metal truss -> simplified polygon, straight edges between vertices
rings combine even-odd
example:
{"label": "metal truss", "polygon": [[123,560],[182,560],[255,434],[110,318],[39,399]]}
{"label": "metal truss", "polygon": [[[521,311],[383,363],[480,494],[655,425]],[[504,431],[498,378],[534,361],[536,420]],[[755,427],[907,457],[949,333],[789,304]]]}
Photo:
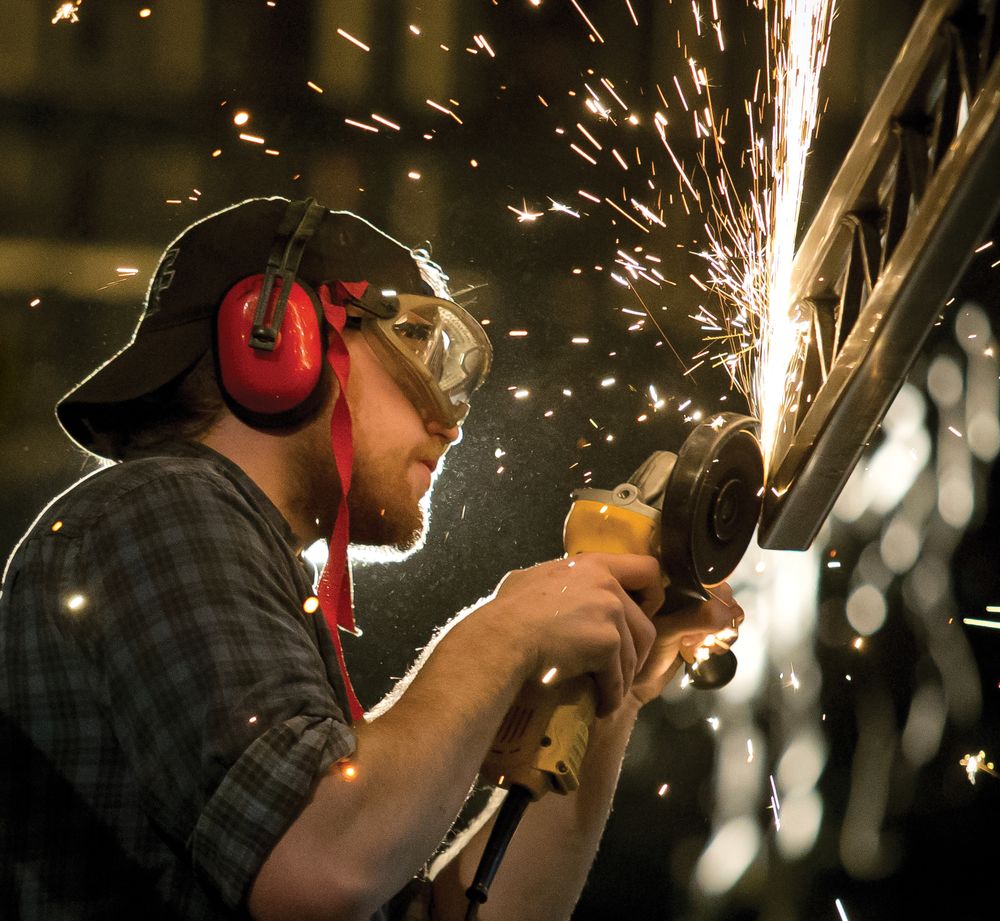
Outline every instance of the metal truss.
{"label": "metal truss", "polygon": [[812,321],[808,347],[800,369],[800,387],[784,417],[778,445],[772,457],[758,537],[761,546],[776,549],[805,549],[810,545],[908,373],[946,301],[1000,211],[1000,87],[998,0],[928,0],[921,10],[887,78],[797,252],[793,272],[794,300]]}

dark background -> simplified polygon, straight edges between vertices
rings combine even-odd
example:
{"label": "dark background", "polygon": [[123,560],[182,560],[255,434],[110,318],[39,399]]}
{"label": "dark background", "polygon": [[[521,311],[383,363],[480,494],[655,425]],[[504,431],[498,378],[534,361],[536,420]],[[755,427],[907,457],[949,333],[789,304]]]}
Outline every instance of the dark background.
{"label": "dark background", "polygon": [[[721,54],[707,25],[699,39],[690,4],[632,0],[637,28],[624,0],[583,5],[604,41],[596,41],[571,3],[437,0],[432,3],[181,0],[146,4],[85,0],[74,22],[51,23],[57,4],[0,0],[6,35],[0,63],[0,378],[2,433],[0,544],[7,553],[44,503],[92,466],[57,429],[51,406],[87,371],[129,340],[151,267],[165,243],[190,221],[251,194],[313,195],[331,207],[355,210],[410,245],[426,242],[473,313],[489,322],[497,363],[435,493],[433,533],[425,550],[400,565],[363,565],[356,570],[359,617],[367,635],[347,648],[362,696],[370,703],[382,695],[449,614],[489,592],[506,571],[561,553],[561,526],[572,488],[620,483],[653,449],[677,449],[696,411],[746,410],[722,373],[706,365],[686,375],[703,333],[689,317],[707,297],[690,282],[702,220],[685,215],[675,174],[651,127],[659,83],[671,104],[671,144],[688,165],[697,153],[689,123],[671,90],[674,73],[689,91],[685,51],[710,69],[714,106],[732,108],[731,149],[739,151],[741,108],[764,61],[763,15],[741,2],[720,2],[727,48]],[[998,780],[984,775],[970,786],[958,759],[969,752],[997,750],[997,639],[959,623],[1000,599],[991,458],[961,456],[974,505],[964,521],[943,521],[934,509],[948,453],[947,426],[967,401],[941,401],[927,383],[934,360],[944,356],[970,395],[973,359],[960,315],[990,316],[996,279],[988,252],[977,258],[910,378],[932,453],[897,508],[832,519],[809,557],[761,553],[733,579],[746,608],[761,620],[757,676],[734,698],[671,693],[643,713],[602,850],[575,918],[836,918],[838,897],[851,919],[988,916]],[[803,226],[819,203],[913,20],[917,2],[842,3],[822,84],[826,107],[803,198]],[[821,759],[807,790],[787,791],[821,810],[805,843],[788,851],[771,821],[768,774],[795,778],[780,762],[796,738]],[[630,332],[638,299],[610,278],[619,248],[638,258],[649,252],[676,286],[640,287],[669,341],[651,326]],[[715,839],[725,865],[730,832],[753,828],[756,836],[733,883],[709,893],[696,870],[701,852]],[[917,508],[922,550],[911,567],[897,573],[878,561],[890,517]],[[845,611],[854,588],[876,584],[889,615],[859,656]],[[577,191],[618,199],[623,186],[650,206],[660,197],[667,226],[648,234]],[[782,631],[782,591],[810,601],[797,661],[779,660],[767,636]],[[758,754],[753,792],[734,804],[743,742],[753,734]],[[606,144],[595,168],[568,149],[579,121]],[[583,108],[587,84],[610,105],[615,122],[600,121]],[[640,120],[630,126],[600,81],[606,77]],[[732,730],[717,736],[704,720],[714,713]],[[336,33],[339,27],[368,43],[367,54]],[[631,163],[627,175],[608,154],[612,145]],[[579,218],[548,209],[553,199],[582,213]],[[789,689],[789,665],[802,676],[803,690]],[[265,146],[238,140],[240,130],[266,138]],[[463,123],[427,105],[428,98],[451,108]],[[520,224],[510,207],[543,214]],[[381,129],[376,134],[344,123],[346,117]],[[241,108],[252,116],[242,130],[232,123]],[[398,132],[371,118],[374,112],[400,125]],[[654,413],[649,385],[665,400]]]}

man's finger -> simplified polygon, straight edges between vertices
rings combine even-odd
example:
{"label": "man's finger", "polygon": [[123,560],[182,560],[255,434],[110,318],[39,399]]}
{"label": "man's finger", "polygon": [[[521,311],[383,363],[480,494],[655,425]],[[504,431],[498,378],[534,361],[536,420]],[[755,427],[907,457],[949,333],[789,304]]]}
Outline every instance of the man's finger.
{"label": "man's finger", "polygon": [[660,572],[659,565],[654,556],[624,553],[592,553],[593,557],[606,565],[613,576],[625,589],[631,591],[644,589],[660,583]]}
{"label": "man's finger", "polygon": [[726,604],[731,604],[734,598],[734,593],[732,588],[727,582],[723,582],[716,585],[705,589],[710,597],[718,600]]}
{"label": "man's finger", "polygon": [[620,660],[616,660],[615,664],[594,675],[598,688],[598,699],[597,716],[606,716],[615,710],[622,702],[625,690],[624,680],[621,671]]}
{"label": "man's finger", "polygon": [[680,641],[688,634],[699,634],[713,633],[739,625],[744,619],[744,611],[735,601],[728,604],[713,599],[697,605],[692,605],[669,613],[656,619],[660,630]]}
{"label": "man's finger", "polygon": [[636,655],[636,673],[642,668],[656,639],[657,633],[651,619],[629,594],[619,587],[626,623]]}
{"label": "man's finger", "polygon": [[646,614],[651,615],[662,607],[664,598],[663,579],[658,561],[653,556],[633,554],[612,554],[596,553],[592,555],[606,565],[611,574],[625,590],[633,594],[638,604]]}

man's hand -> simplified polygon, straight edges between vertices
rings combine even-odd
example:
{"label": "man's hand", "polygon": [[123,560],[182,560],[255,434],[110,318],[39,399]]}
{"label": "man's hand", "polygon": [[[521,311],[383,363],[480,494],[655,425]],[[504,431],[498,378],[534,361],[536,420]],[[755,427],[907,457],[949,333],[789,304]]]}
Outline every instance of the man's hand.
{"label": "man's hand", "polygon": [[598,715],[606,715],[619,707],[635,678],[645,666],[657,632],[650,618],[664,600],[658,561],[649,556],[626,554],[580,553],[569,559],[555,560],[508,574],[499,586],[493,600],[473,616],[492,616],[497,630],[511,635],[511,641],[528,645],[538,676],[555,667],[561,680],[592,672],[598,685]]}
{"label": "man's hand", "polygon": [[656,631],[656,638],[643,667],[636,674],[630,693],[641,706],[658,697],[679,668],[682,661],[694,662],[696,649],[708,638],[717,636],[726,646],[714,641],[708,648],[713,654],[723,652],[736,635],[745,615],[742,609],[734,599],[732,590],[727,582],[709,589],[711,596],[709,600],[654,617],[653,621]]}

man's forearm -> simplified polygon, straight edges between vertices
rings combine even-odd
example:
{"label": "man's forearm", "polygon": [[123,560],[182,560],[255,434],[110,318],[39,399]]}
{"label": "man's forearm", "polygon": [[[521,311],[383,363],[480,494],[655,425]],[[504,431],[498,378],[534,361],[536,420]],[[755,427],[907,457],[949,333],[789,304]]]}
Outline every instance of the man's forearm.
{"label": "man's forearm", "polygon": [[[487,903],[479,910],[480,921],[556,921],[569,918],[582,890],[607,821],[625,750],[638,712],[638,703],[628,695],[624,704],[612,714],[595,722],[581,774],[580,789],[564,797],[553,793],[528,806],[495,879]],[[438,875],[434,883],[435,921],[462,921],[466,904],[465,893],[471,881],[493,823],[484,827]]]}
{"label": "man's forearm", "polygon": [[[526,681],[540,677],[543,666],[570,678],[582,674],[594,674],[601,708],[620,707],[623,693],[630,700],[631,667],[640,657],[633,635],[640,635],[645,656],[650,626],[642,611],[624,592],[659,586],[659,569],[655,559],[622,554],[582,554],[573,561],[554,561],[509,574],[493,599],[453,626],[394,704],[358,731],[351,771],[334,770],[320,780],[312,798],[278,842],[257,875],[250,894],[250,911],[265,921],[306,918],[364,919],[399,889],[432,854],[455,819],[505,713]],[[557,900],[564,915],[576,899],[600,837],[634,715],[627,710],[595,728],[594,743],[581,778],[588,792],[562,805],[542,804],[522,832],[523,839],[539,838],[539,845],[526,845],[524,860],[566,836],[549,837],[547,829],[554,822],[576,839],[574,853],[561,855],[532,885],[535,894],[554,884],[561,892]],[[538,916],[551,919],[555,914],[544,906]],[[518,921],[525,916],[512,907]]]}
{"label": "man's forearm", "polygon": [[[269,913],[264,892],[270,892],[269,884],[306,893],[301,903],[293,905],[295,917],[366,917],[406,883],[432,853],[454,821],[472,785],[490,739],[524,679],[524,658],[511,645],[499,641],[496,629],[470,619],[458,624],[438,645],[396,703],[373,722],[358,728],[358,749],[350,759],[350,770],[333,768],[320,782],[312,799],[266,861],[251,897],[251,911],[265,918]],[[330,872],[329,886],[317,885],[298,876],[314,875],[320,870]],[[334,885],[343,889],[343,910],[336,907],[330,894]],[[308,864],[301,860],[302,853],[313,854]],[[313,903],[313,894],[327,892]]]}

